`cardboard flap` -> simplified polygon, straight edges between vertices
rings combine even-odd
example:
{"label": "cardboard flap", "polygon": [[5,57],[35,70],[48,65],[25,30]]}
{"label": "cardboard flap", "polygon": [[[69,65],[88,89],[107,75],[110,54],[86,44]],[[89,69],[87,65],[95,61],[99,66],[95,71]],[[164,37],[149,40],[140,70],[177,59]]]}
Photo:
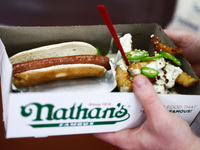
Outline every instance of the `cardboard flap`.
{"label": "cardboard flap", "polygon": [[5,48],[1,40],[0,41],[0,53],[1,63],[0,70],[2,70],[1,73],[1,90],[2,96],[3,112],[3,119],[5,124],[5,128],[6,126],[7,109],[8,105],[8,99],[9,93],[11,89],[11,85],[12,71],[12,66],[7,55]]}

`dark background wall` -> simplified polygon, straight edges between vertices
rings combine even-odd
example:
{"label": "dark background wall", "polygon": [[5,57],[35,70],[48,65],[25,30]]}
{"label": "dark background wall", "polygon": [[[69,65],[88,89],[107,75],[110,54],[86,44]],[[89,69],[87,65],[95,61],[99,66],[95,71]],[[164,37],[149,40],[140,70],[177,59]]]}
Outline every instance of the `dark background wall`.
{"label": "dark background wall", "polygon": [[104,23],[98,11],[96,5],[104,4],[114,24],[129,23],[158,23],[164,27],[170,20],[174,10],[175,0],[112,0],[75,0],[71,1],[67,0],[0,0],[0,24],[13,25],[27,26],[34,25],[46,26],[55,25],[85,25],[102,24]]}
{"label": "dark background wall", "polygon": [[[0,0],[0,24],[4,25],[19,26],[57,26],[80,25],[85,25],[104,24],[103,20],[100,15],[97,9],[97,5],[102,4],[106,7],[111,19],[114,24],[146,23],[155,23],[159,24],[164,28],[171,19],[174,9],[176,0],[106,0],[75,0],[71,1],[67,0]],[[3,150],[31,150],[38,149],[36,150],[66,149],[70,150],[71,149],[81,149],[94,150],[110,149],[114,150],[118,148],[94,138],[93,135],[78,135],[62,136],[43,138],[33,138],[11,139],[5,139],[5,133],[3,121],[2,117],[2,113],[0,113],[0,149]],[[0,101],[0,112],[2,112],[2,105]]]}

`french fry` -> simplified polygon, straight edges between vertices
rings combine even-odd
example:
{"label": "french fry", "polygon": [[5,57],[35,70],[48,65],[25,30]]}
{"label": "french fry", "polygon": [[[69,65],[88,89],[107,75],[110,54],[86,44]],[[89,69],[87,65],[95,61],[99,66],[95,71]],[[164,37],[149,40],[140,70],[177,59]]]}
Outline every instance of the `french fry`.
{"label": "french fry", "polygon": [[137,69],[141,70],[142,67],[146,67],[151,61],[146,61],[142,62],[132,63],[133,64],[129,65],[128,70],[131,76],[135,76],[136,74],[134,70]]}
{"label": "french fry", "polygon": [[158,52],[159,52],[163,51],[175,56],[178,56],[183,54],[183,50],[175,48],[169,46],[164,44],[165,43],[161,43],[161,41],[157,38],[153,36],[151,38],[154,49]]}
{"label": "french fry", "polygon": [[198,79],[193,78],[185,72],[183,72],[176,78],[176,82],[179,84],[185,86],[183,87],[188,87],[192,86],[199,81],[198,80]]}
{"label": "french fry", "polygon": [[118,65],[115,70],[116,72],[116,76],[117,86],[121,93],[122,92],[129,92],[133,91],[132,85],[132,81],[130,80],[128,71],[126,70],[124,70]]}

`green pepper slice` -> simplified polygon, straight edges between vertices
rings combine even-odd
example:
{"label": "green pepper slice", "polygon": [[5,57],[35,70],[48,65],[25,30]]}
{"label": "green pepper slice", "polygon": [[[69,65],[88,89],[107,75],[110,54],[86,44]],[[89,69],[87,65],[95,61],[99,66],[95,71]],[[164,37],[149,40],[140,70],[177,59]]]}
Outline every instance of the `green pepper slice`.
{"label": "green pepper slice", "polygon": [[142,67],[141,70],[141,74],[145,75],[147,77],[151,78],[155,77],[160,73],[158,71],[152,68],[146,67]]}
{"label": "green pepper slice", "polygon": [[101,56],[102,56],[102,55],[98,47],[95,47],[97,50],[98,55]]}
{"label": "green pepper slice", "polygon": [[158,55],[154,55],[156,56],[142,58],[141,61],[145,61],[152,60],[156,59],[163,58],[163,55],[159,54]]}
{"label": "green pepper slice", "polygon": [[148,56],[148,52],[147,51],[139,50],[133,50],[135,51],[131,51],[126,53],[125,54],[128,60],[140,60],[140,59]]}
{"label": "green pepper slice", "polygon": [[162,55],[163,55],[164,58],[167,59],[171,60],[172,62],[179,66],[181,66],[181,63],[179,59],[172,55],[166,52],[163,51],[159,53]]}

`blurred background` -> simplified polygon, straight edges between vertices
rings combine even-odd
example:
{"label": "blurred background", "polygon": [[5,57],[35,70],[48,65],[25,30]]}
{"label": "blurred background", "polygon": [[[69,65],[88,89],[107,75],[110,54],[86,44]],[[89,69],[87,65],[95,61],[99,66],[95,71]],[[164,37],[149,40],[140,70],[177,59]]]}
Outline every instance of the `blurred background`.
{"label": "blurred background", "polygon": [[[176,4],[176,0],[111,0],[72,0],[74,1],[66,0],[0,0],[0,25],[11,26],[59,26],[82,25],[89,25],[104,24],[103,20],[100,14],[97,9],[97,5],[105,5],[113,24],[121,24],[144,23],[156,23],[160,25],[164,28],[168,25],[172,18]],[[5,139],[5,130],[2,117],[2,113],[0,113],[0,150],[10,150],[14,149],[25,150],[31,150],[35,149],[40,150],[49,149],[47,150],[56,149],[75,149],[100,150],[104,149],[117,150],[118,148],[97,139],[92,136],[94,135],[78,135],[62,136],[43,138],[33,138],[11,139]],[[0,112],[2,112],[2,107],[0,104]]]}
{"label": "blurred background", "polygon": [[52,26],[85,25],[104,24],[104,23],[97,9],[97,5],[105,5],[111,19],[114,24],[146,23],[156,23],[162,25],[163,28],[168,24],[172,17],[174,11],[176,0],[139,0],[71,0],[73,1],[67,0],[0,0],[0,24],[4,25],[25,26]]}
{"label": "blurred background", "polygon": [[[187,30],[200,35],[200,0],[134,0],[0,0],[0,26],[60,26],[83,25],[90,25],[105,24],[100,14],[97,9],[97,5],[105,5],[113,24],[122,24],[145,23],[156,23],[160,25],[164,28],[182,30]],[[105,149],[114,150],[118,150],[118,148],[95,138],[93,135],[78,135],[58,136],[43,138],[33,138],[11,139],[5,139],[5,129],[2,116],[2,104],[0,101],[0,150],[11,150],[15,149],[24,150],[42,150],[46,149],[50,150],[55,149],[69,149],[77,150],[75,149],[100,150]]]}

